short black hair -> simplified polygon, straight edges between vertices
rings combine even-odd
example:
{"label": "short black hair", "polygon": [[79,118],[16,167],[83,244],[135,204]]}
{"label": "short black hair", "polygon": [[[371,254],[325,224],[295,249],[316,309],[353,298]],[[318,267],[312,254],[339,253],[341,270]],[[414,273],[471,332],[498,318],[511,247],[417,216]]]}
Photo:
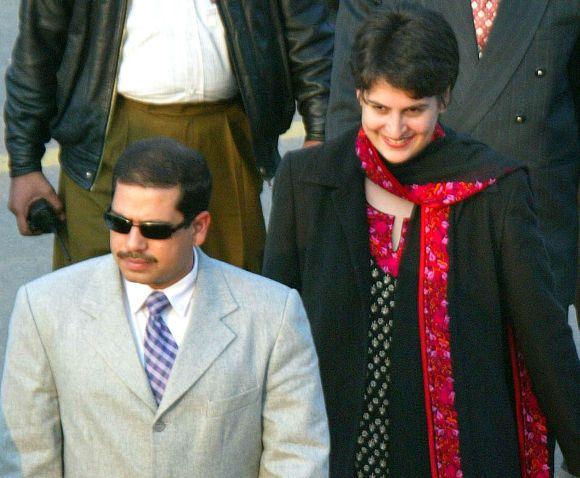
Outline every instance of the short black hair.
{"label": "short black hair", "polygon": [[356,36],[351,58],[351,66],[356,88],[366,92],[378,82],[385,81],[390,85],[407,92],[415,99],[437,95],[442,100],[453,87],[458,76],[459,55],[456,37],[452,29],[442,15],[427,8],[406,3],[402,3],[391,9],[380,9],[370,15],[362,25]]}
{"label": "short black hair", "polygon": [[200,152],[187,147],[173,139],[165,137],[156,137],[137,141],[129,145],[118,159],[113,171],[113,181],[112,190],[114,195],[117,182],[146,187],[169,188],[180,186],[180,198],[176,207],[184,216],[184,222],[192,221],[199,213],[208,209],[211,194],[212,180],[210,172],[206,162]]}

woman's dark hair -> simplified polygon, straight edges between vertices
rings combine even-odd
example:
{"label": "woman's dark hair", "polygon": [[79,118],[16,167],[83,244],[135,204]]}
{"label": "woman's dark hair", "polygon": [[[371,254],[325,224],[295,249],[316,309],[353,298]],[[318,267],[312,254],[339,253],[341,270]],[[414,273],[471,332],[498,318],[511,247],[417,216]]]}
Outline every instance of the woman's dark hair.
{"label": "woman's dark hair", "polygon": [[459,56],[457,42],[453,31],[442,15],[424,7],[404,3],[392,9],[380,9],[363,23],[356,36],[351,58],[351,66],[356,88],[363,91],[371,89],[378,81],[385,81],[394,87],[406,91],[415,99],[437,95],[443,102],[447,92],[453,88],[458,74]]}
{"label": "woman's dark hair", "polygon": [[208,209],[211,192],[212,181],[210,172],[204,159],[198,151],[191,149],[172,139],[164,137],[157,137],[138,141],[128,146],[117,161],[113,173],[113,195],[118,182],[146,187],[169,188],[180,186],[180,197],[176,207],[184,216],[184,221],[191,222],[199,213]]}

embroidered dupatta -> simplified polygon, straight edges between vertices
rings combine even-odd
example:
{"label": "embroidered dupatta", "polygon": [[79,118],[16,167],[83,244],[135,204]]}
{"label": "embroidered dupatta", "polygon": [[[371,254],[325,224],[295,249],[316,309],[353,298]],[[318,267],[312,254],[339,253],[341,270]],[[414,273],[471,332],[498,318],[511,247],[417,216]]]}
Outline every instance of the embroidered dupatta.
{"label": "embroidered dupatta", "polygon": [[[461,478],[463,474],[461,464],[458,416],[454,405],[455,397],[449,325],[452,319],[448,313],[448,281],[449,261],[448,244],[449,218],[451,206],[480,192],[495,182],[497,178],[493,177],[480,181],[447,181],[405,185],[401,184],[389,170],[377,151],[361,128],[356,139],[356,150],[363,169],[370,180],[388,191],[417,205],[420,210],[420,262],[418,296],[418,313],[425,408],[428,436],[431,478]],[[508,334],[513,372],[521,472],[522,478],[549,478],[546,420],[541,411],[531,388],[531,383],[523,362],[523,356],[518,352],[512,329],[508,329]],[[433,139],[437,140],[445,136],[441,126],[437,125]]]}

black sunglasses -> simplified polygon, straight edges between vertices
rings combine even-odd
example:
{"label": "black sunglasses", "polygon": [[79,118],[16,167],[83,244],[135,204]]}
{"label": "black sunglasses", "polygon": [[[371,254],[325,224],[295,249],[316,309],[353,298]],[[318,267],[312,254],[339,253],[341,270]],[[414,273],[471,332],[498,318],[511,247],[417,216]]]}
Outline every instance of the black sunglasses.
{"label": "black sunglasses", "polygon": [[103,215],[107,227],[112,231],[123,234],[128,234],[133,226],[138,227],[142,236],[151,239],[166,239],[172,236],[179,229],[188,227],[192,221],[187,219],[174,227],[171,223],[152,221],[147,221],[135,224],[131,220],[124,217],[113,212],[109,208]]}

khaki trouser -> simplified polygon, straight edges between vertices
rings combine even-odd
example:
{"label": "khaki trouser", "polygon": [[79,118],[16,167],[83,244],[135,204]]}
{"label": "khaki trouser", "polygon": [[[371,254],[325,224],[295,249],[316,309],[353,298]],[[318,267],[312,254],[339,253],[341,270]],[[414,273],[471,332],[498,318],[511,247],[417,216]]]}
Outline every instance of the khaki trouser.
{"label": "khaki trouser", "polygon": [[[209,208],[212,215],[212,223],[207,240],[202,248],[211,256],[255,272],[260,272],[265,238],[265,228],[259,196],[263,184],[256,167],[251,145],[249,124],[242,107],[237,100],[203,104],[153,105],[140,103],[118,96],[106,141],[104,155],[96,181],[90,191],[83,190],[63,172],[60,178],[59,193],[64,202],[67,222],[62,236],[74,263],[82,260],[109,252],[109,233],[101,216],[111,203],[112,170],[118,157],[131,142],[148,137],[165,136],[173,138],[188,146],[201,151],[209,166],[213,180],[212,195]],[[68,264],[59,245],[55,242],[53,262],[53,267],[58,268]]]}

